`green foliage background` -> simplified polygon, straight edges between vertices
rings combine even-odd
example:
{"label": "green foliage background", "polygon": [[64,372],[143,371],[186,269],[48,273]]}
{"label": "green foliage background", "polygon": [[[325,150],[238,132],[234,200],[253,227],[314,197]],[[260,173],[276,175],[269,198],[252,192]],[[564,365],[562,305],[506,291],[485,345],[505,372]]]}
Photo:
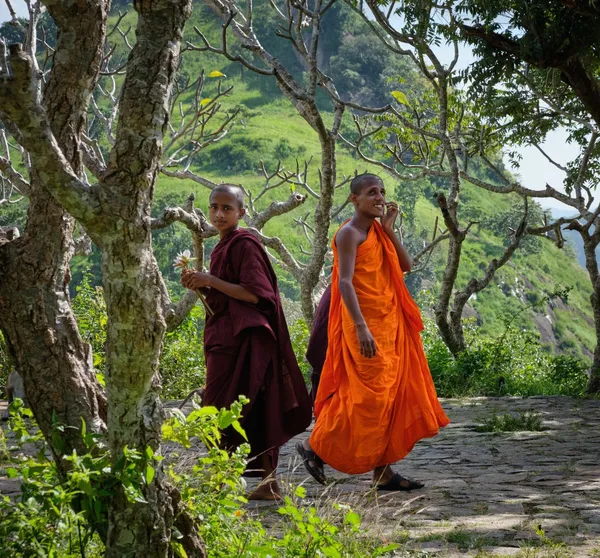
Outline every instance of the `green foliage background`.
{"label": "green foliage background", "polygon": [[[560,251],[548,241],[528,238],[511,262],[498,272],[493,284],[468,302],[476,315],[477,334],[471,338],[475,348],[479,339],[488,338],[491,343],[505,332],[505,324],[514,314],[512,348],[519,351],[518,339],[527,338],[546,359],[553,353],[587,359],[596,344],[589,305],[590,288],[587,276],[569,249]],[[256,192],[263,186],[264,178],[258,170],[261,160],[270,171],[280,162],[287,168],[295,168],[297,161],[311,160],[308,180],[318,190],[319,143],[316,135],[278,90],[273,79],[256,76],[215,54],[190,51],[185,54],[181,70],[182,77],[218,70],[224,73],[223,86],[234,86],[230,95],[222,100],[223,113],[239,109],[235,126],[223,140],[201,152],[194,171],[216,182],[239,183]],[[323,24],[322,58],[325,70],[334,78],[342,97],[374,106],[390,103],[392,90],[402,90],[409,100],[424,96],[424,85],[409,65],[382,48],[361,22],[342,2],[331,7]],[[498,256],[504,247],[506,230],[521,218],[520,200],[497,196],[465,183],[462,187],[460,217],[464,222],[477,221],[464,245],[458,287],[475,275],[480,276],[491,258]],[[435,178],[403,182],[356,158],[345,144],[339,141],[337,163],[339,180],[356,172],[371,171],[382,175],[391,198],[399,201],[405,216],[405,242],[414,254],[431,235],[435,218],[441,216],[433,194],[448,187],[443,181]],[[177,332],[167,335],[161,367],[167,396],[178,396],[202,381],[201,310],[197,309]],[[96,249],[90,257],[73,257],[71,289],[83,333],[94,346],[98,370],[102,371],[103,342],[100,323],[90,321],[89,311],[102,312],[100,295],[91,291],[100,283],[99,255]],[[177,225],[154,233],[154,252],[174,298],[183,294],[171,262],[177,253],[192,246],[188,231]],[[255,27],[263,45],[283,61],[300,80],[304,70],[284,39],[274,36],[278,22],[267,1],[256,2]],[[310,198],[301,208],[268,222],[264,234],[280,237],[299,261],[305,260],[306,239],[294,219],[313,211],[316,202]],[[194,182],[161,176],[157,186],[154,214],[158,216],[165,207],[182,204],[192,191],[198,207],[206,208],[209,191]],[[445,245],[439,246],[425,270],[406,279],[413,293],[431,292],[431,297],[420,304],[429,317],[445,261]],[[194,25],[218,45],[220,26],[209,9],[197,4],[186,30],[186,40],[199,44]],[[297,313],[298,288],[290,274],[277,268],[282,294],[290,301],[287,312]],[[306,374],[308,369],[303,357],[307,332],[306,325],[293,316],[289,321],[299,360]],[[536,310],[521,310],[559,286],[571,288],[568,300],[557,300]],[[3,209],[0,225],[25,224],[26,203]],[[540,346],[537,322],[549,319],[554,340],[548,350]],[[289,195],[288,185],[267,193],[261,202],[266,204]],[[9,370],[6,348],[0,344],[0,388]],[[349,113],[341,130],[351,140],[356,133]],[[478,177],[493,179],[475,160],[470,170]],[[208,80],[203,95],[209,99],[217,90],[217,80]],[[331,235],[350,212],[346,208],[332,224]],[[127,14],[121,27],[135,26],[135,14]],[[343,203],[346,193],[342,187],[336,195],[336,204]],[[541,218],[542,209],[533,207],[530,212],[536,220]],[[324,112],[330,109],[327,98],[319,101]],[[208,255],[217,239],[207,240]],[[429,344],[430,358],[437,353],[434,345]],[[500,155],[495,164],[503,165]]]}

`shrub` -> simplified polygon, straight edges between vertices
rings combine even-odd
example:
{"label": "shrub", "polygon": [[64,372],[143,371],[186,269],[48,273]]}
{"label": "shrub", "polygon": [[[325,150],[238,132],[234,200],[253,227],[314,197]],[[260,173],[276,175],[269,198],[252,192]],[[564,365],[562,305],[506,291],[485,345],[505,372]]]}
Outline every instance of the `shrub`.
{"label": "shrub", "polygon": [[[346,505],[335,503],[326,510],[304,505],[305,489],[298,486],[277,510],[282,519],[276,535],[269,533],[259,519],[246,513],[245,481],[242,477],[249,449],[246,443],[231,454],[219,448],[221,431],[231,426],[243,434],[239,421],[245,398],[241,397],[229,410],[210,407],[195,408],[187,417],[177,409],[163,427],[163,438],[185,450],[201,445],[205,449],[190,467],[189,460],[180,462],[176,453],[170,452],[168,462],[148,448],[143,452],[126,449],[120,459],[114,461],[99,437],[82,432],[89,448],[89,454],[68,456],[72,466],[63,479],[58,474],[55,464],[44,456],[48,453],[40,434],[29,434],[35,424],[26,424],[32,414],[19,404],[13,406],[11,424],[15,436],[23,442],[39,444],[39,451],[35,458],[13,458],[14,467],[9,468],[9,475],[22,481],[22,494],[16,503],[7,498],[0,499],[0,538],[3,542],[0,556],[20,557],[41,556],[56,558],[84,557],[97,558],[103,555],[103,545],[92,529],[92,523],[105,529],[107,503],[117,491],[124,490],[127,498],[142,499],[144,486],[152,481],[157,467],[162,467],[180,491],[187,512],[193,517],[206,544],[209,558],[274,556],[315,558],[321,556],[348,558],[356,556],[385,556],[399,547],[395,544],[384,545],[376,539],[360,536],[361,517]],[[183,557],[187,554],[175,537],[171,542],[173,556]]]}
{"label": "shrub", "polygon": [[565,395],[578,396],[583,395],[587,381],[587,365],[582,361],[573,357],[551,355],[535,333],[509,325],[505,334],[497,338],[480,334],[480,329],[469,323],[465,327],[467,349],[454,358],[443,342],[433,320],[425,319],[426,327],[423,338],[431,372],[439,395],[443,397],[474,396],[502,396]]}
{"label": "shrub", "polygon": [[166,335],[159,365],[159,369],[163,383],[163,398],[183,398],[192,390],[205,385],[206,373],[203,341],[204,311],[200,306],[195,306],[192,311],[179,327]]}

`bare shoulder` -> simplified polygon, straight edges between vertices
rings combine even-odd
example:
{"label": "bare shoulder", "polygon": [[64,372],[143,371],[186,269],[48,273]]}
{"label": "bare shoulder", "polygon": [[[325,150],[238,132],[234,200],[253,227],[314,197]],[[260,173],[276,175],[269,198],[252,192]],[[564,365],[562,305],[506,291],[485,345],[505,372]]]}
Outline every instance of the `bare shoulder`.
{"label": "bare shoulder", "polygon": [[335,239],[336,245],[340,250],[347,250],[356,249],[366,238],[365,232],[353,226],[349,222],[338,231]]}

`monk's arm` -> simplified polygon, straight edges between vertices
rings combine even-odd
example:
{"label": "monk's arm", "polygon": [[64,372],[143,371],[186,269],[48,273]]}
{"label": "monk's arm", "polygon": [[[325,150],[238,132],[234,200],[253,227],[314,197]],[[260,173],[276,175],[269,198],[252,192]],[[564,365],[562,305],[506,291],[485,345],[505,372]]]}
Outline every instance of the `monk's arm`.
{"label": "monk's arm", "polygon": [[259,301],[259,297],[258,297],[239,284],[230,283],[214,276],[209,275],[208,286],[218,290],[232,298],[253,304],[257,304]]}
{"label": "monk's arm", "polygon": [[384,227],[384,230],[393,243],[399,260],[400,266],[403,272],[410,272],[412,268],[412,262],[410,257],[405,247],[404,247],[395,233],[393,229]]}
{"label": "monk's arm", "polygon": [[375,341],[370,331],[362,314],[356,293],[352,281],[354,272],[357,249],[360,242],[360,238],[356,231],[350,227],[345,227],[336,235],[336,243],[338,251],[339,271],[339,288],[342,299],[351,316],[357,328],[357,334],[360,346],[361,354],[369,358],[375,355],[376,351]]}
{"label": "monk's arm", "polygon": [[207,288],[214,288],[235,299],[254,304],[258,304],[259,298],[241,285],[228,282],[206,273],[189,271],[188,273],[182,274],[182,285],[189,289],[196,290],[200,290],[205,294]]}

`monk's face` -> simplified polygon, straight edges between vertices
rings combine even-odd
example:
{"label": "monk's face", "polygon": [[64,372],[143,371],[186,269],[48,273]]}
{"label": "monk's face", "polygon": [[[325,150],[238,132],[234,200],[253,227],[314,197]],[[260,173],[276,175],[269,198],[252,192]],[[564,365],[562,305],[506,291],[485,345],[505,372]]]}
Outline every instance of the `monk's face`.
{"label": "monk's face", "polygon": [[382,183],[375,180],[373,183],[365,185],[359,193],[360,194],[351,194],[351,200],[355,207],[357,212],[369,217],[382,217],[385,213],[385,189]]}
{"label": "monk's face", "polygon": [[239,200],[234,193],[217,191],[210,195],[209,218],[211,223],[219,232],[222,237],[237,228],[239,221],[245,214],[245,210],[241,205]]}

